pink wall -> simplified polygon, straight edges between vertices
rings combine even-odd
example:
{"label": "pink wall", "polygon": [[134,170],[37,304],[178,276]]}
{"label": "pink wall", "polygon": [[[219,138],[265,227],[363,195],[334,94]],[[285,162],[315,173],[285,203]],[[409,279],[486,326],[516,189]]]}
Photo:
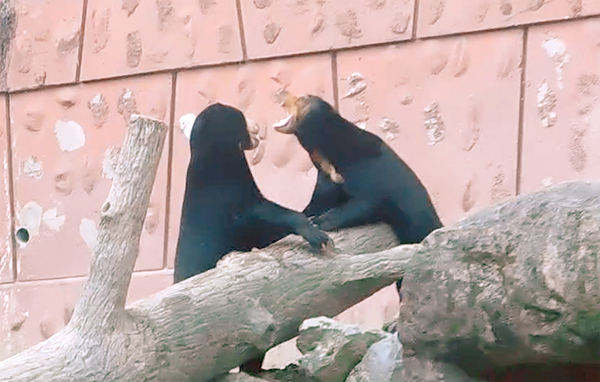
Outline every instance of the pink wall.
{"label": "pink wall", "polygon": [[[295,93],[315,93],[336,105],[344,116],[381,136],[414,168],[429,190],[445,224],[451,224],[469,213],[509,196],[568,179],[600,176],[600,0],[57,0],[0,0],[0,122],[0,149],[4,155],[4,169],[0,191],[0,271],[0,360],[40,341],[58,331],[69,317],[87,269],[100,207],[110,187],[110,172],[105,163],[112,146],[121,144],[129,115],[135,111],[165,120],[172,128],[156,180],[129,298],[130,302],[169,286],[188,156],[187,140],[181,127],[210,102],[217,100],[239,107],[262,128],[263,145],[249,156],[260,189],[274,201],[299,210],[308,202],[316,176],[308,157],[292,137],[273,133],[271,123],[285,115],[272,98],[279,85],[270,78],[275,77]],[[394,289],[386,289],[342,315],[342,320],[377,326],[393,317],[398,306]],[[26,244],[12,241],[12,228],[27,227],[32,237]],[[289,356],[289,347],[273,358]]]}

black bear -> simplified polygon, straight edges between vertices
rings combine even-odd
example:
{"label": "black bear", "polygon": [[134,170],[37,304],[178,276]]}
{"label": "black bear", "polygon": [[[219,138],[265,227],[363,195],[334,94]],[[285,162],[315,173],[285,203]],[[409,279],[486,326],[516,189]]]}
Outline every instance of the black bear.
{"label": "black bear", "polygon": [[[249,251],[253,248],[263,248],[291,233],[300,234],[314,249],[327,250],[333,248],[333,243],[326,233],[312,224],[305,215],[278,205],[266,199],[261,193],[255,183],[243,151],[253,149],[257,142],[249,133],[246,120],[242,112],[230,106],[217,103],[209,106],[196,117],[190,136],[190,155],[174,269],[174,279],[176,283],[215,267],[218,260],[231,251]],[[246,372],[255,373],[261,369],[262,357],[249,361],[240,367]]]}
{"label": "black bear", "polygon": [[[284,91],[283,105],[290,115],[274,125],[276,131],[286,134],[294,134],[310,156],[318,171],[317,183],[310,202],[303,212],[307,216],[313,218],[313,222],[326,231],[380,222],[389,223],[401,244],[419,243],[430,233],[442,225],[426,189],[412,170],[383,140],[376,135],[361,129],[342,117],[333,107],[319,97],[308,95],[297,98]],[[396,283],[399,293],[402,280]]]}

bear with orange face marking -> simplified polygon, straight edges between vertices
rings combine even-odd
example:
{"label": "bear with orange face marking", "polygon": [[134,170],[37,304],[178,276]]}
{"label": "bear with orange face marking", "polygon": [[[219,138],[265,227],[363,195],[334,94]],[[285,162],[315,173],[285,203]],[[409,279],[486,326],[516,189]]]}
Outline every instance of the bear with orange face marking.
{"label": "bear with orange face marking", "polygon": [[[313,218],[313,222],[326,231],[380,222],[389,223],[401,244],[420,243],[430,232],[443,227],[426,189],[416,175],[402,159],[378,136],[361,129],[341,116],[333,107],[319,97],[308,95],[297,98],[284,91],[283,104],[289,116],[273,125],[276,131],[286,134],[294,134],[307,152],[318,170],[317,183],[310,202],[302,213]],[[397,284],[398,290],[401,285],[400,279]]]}

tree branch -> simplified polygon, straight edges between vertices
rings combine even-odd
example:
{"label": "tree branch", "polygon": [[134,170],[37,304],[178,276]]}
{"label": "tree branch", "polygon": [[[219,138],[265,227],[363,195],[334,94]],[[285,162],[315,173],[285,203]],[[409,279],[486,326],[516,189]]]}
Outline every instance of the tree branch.
{"label": "tree branch", "polygon": [[155,356],[168,360],[167,380],[185,380],[194,374],[208,378],[225,373],[232,368],[297,335],[299,326],[305,319],[316,316],[335,316],[393,282],[402,275],[403,264],[409,261],[419,245],[397,247],[376,253],[357,255],[340,254],[327,258],[308,252],[306,244],[296,237],[289,237],[262,251],[229,254],[216,268],[178,284],[132,306],[130,313],[135,322],[145,322],[148,328],[152,327],[155,340],[162,345]]}
{"label": "tree branch", "polygon": [[[175,285],[133,305],[120,317],[111,317],[98,328],[85,330],[69,326],[48,340],[0,363],[0,381],[149,381],[203,381],[222,374],[266,350],[297,335],[299,325],[307,318],[317,316],[334,316],[393,282],[402,275],[403,265],[409,261],[419,245],[401,246],[371,254],[323,256],[311,252],[303,239],[296,236],[288,236],[264,250],[229,254],[213,269]],[[369,245],[380,246],[388,240],[392,241],[391,232],[385,225],[347,230],[333,236],[343,249],[357,243],[357,252],[368,251]]]}
{"label": "tree branch", "polygon": [[123,311],[127,292],[139,249],[139,241],[148,205],[168,127],[164,122],[134,114],[130,120],[128,132],[123,145],[113,163],[114,175],[112,185],[107,199],[102,208],[97,243],[92,256],[89,275],[83,287],[82,293],[70,322],[70,327],[79,327],[83,330],[98,328],[108,321],[112,315]]}

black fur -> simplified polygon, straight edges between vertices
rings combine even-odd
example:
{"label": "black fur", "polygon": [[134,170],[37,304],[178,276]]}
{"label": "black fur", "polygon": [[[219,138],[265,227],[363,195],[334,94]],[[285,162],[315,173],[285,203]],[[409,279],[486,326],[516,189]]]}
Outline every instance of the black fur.
{"label": "black fur", "polygon": [[[379,222],[389,223],[402,244],[419,243],[430,233],[442,225],[426,189],[416,175],[400,157],[381,139],[376,135],[359,128],[339,115],[328,103],[315,96],[304,96],[294,101],[293,109],[296,113],[286,127],[288,133],[294,133],[303,147],[308,151],[319,172],[316,186],[310,202],[303,212],[306,216],[313,217],[313,222],[326,231]],[[331,163],[343,179],[343,183],[334,183],[323,170],[322,161]],[[396,288],[400,289],[402,280],[398,280]]]}
{"label": "black fur", "polygon": [[254,180],[244,155],[244,150],[252,147],[252,141],[242,112],[232,107],[217,103],[210,106],[197,116],[192,129],[190,139],[191,156],[187,176],[175,262],[174,281],[178,282],[215,267],[218,260],[231,251],[249,251],[253,248],[263,248],[292,233],[303,236],[313,248],[320,249],[332,243],[326,233],[311,224],[303,214],[280,206],[266,199],[260,192]]}

